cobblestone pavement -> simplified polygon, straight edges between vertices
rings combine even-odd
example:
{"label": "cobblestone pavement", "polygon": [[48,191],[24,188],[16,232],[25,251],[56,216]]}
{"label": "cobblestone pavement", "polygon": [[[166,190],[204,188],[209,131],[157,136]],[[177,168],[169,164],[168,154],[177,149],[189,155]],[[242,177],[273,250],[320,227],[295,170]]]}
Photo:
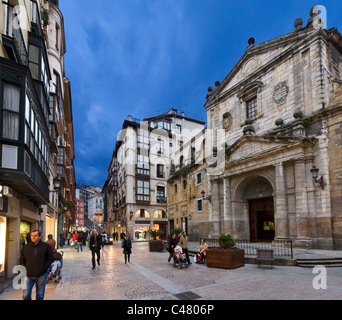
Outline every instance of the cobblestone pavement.
{"label": "cobblestone pavement", "polygon": [[[147,243],[133,243],[133,253],[131,257],[131,263],[125,264],[121,246],[117,243],[112,246],[106,246],[101,254],[101,265],[92,270],[91,265],[91,254],[89,249],[85,248],[79,253],[73,248],[64,248],[64,258],[63,277],[60,283],[47,283],[45,300],[190,300],[323,300],[342,300],[342,268],[327,268],[327,289],[314,289],[313,282],[318,274],[314,274],[312,269],[293,267],[275,266],[273,270],[266,267],[259,268],[255,265],[247,265],[235,270],[226,270],[209,268],[204,265],[193,264],[188,268],[180,270],[167,261],[168,253],[149,253]],[[0,296],[0,300],[22,300],[22,290],[14,290],[11,284]]]}

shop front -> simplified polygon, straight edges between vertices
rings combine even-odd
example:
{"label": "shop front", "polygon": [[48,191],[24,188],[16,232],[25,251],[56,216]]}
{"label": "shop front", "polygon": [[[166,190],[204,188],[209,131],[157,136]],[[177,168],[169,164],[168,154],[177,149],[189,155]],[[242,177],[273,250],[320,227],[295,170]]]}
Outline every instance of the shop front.
{"label": "shop front", "polygon": [[150,223],[146,221],[141,222],[137,221],[135,221],[134,238],[135,241],[145,241],[149,240],[149,237],[148,232],[150,229]]}
{"label": "shop front", "polygon": [[6,248],[6,236],[7,224],[7,220],[4,216],[0,216],[0,293],[4,290],[5,270],[5,266]]}
{"label": "shop front", "polygon": [[57,209],[53,207],[53,206],[49,204],[47,207],[47,211],[45,217],[45,237],[47,238],[49,234],[52,234],[53,238],[53,239],[57,239],[58,215]]}
{"label": "shop front", "polygon": [[123,231],[126,235],[126,225],[123,225],[119,223],[120,224],[116,224],[115,228],[115,232],[118,234],[118,238],[120,241],[120,235]]}
{"label": "shop front", "polygon": [[153,224],[153,230],[160,230],[162,234],[156,239],[158,240],[166,240],[167,236],[167,222],[163,221],[154,221]]}
{"label": "shop front", "polygon": [[46,217],[46,237],[51,234],[52,235],[55,240],[56,238],[57,220],[53,215],[51,215],[47,214]]}

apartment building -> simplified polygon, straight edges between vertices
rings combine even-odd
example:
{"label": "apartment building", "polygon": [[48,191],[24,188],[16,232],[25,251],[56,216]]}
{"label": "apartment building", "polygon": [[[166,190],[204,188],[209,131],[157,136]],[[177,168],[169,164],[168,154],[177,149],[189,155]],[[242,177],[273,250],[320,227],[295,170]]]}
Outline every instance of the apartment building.
{"label": "apartment building", "polygon": [[135,120],[130,116],[124,122],[116,144],[108,170],[108,176],[106,184],[107,232],[128,232],[135,241],[144,241],[148,239],[148,230],[162,229],[164,233],[163,238],[168,234],[167,193],[167,180],[170,174],[171,164],[170,154],[175,150],[180,148],[204,129],[204,122],[192,118],[186,117],[184,113],[178,114],[177,109],[171,109],[167,112],[156,116],[146,118],[141,121]]}
{"label": "apartment building", "polygon": [[[102,189],[100,187],[90,186],[78,186],[76,189],[76,199],[84,202],[84,223],[83,227],[90,229],[94,229],[95,227],[99,228],[103,226],[104,218],[104,201]],[[82,225],[78,224],[78,227],[82,227]]]}
{"label": "apartment building", "polygon": [[171,168],[167,183],[168,183],[168,208],[169,230],[171,234],[174,229],[180,229],[185,231],[190,235],[205,235],[206,238],[209,233],[209,225],[211,210],[211,198],[209,197],[211,190],[209,189],[207,169],[206,154],[210,154],[206,150],[206,128],[180,148],[171,154]]}
{"label": "apartment building", "polygon": [[[49,110],[50,110],[49,121],[49,129],[51,140],[51,146],[49,172],[50,192],[50,201],[48,205],[43,208],[47,218],[46,221],[47,234],[52,234],[57,240],[62,232],[66,233],[72,226],[75,222],[75,216],[76,200],[75,196],[76,182],[74,164],[75,155],[74,148],[72,103],[71,90],[71,85],[69,80],[66,76],[64,57],[66,53],[66,45],[63,15],[59,8],[59,4],[58,0],[44,1],[43,15],[48,13],[49,23],[43,30],[43,35],[46,41],[46,46],[50,69],[51,78],[50,85]],[[60,180],[61,186],[56,192],[53,180]]]}
{"label": "apartment building", "polygon": [[[64,71],[60,73],[60,81],[56,81],[53,65],[63,65],[50,60],[53,53],[48,50],[51,45],[49,34],[51,30],[52,14],[58,7],[58,1],[11,0],[0,2],[0,129],[0,187],[1,191],[0,202],[0,290],[4,278],[11,278],[13,267],[18,264],[20,250],[25,243],[27,234],[34,229],[42,230],[44,240],[48,232],[56,236],[56,220],[58,215],[64,219],[66,210],[63,212],[60,200],[66,196],[65,190],[70,183],[58,178],[57,166],[59,149],[66,135],[72,137],[65,123],[72,120],[70,86],[67,95],[59,94],[60,103],[54,103],[49,93],[59,96],[56,87],[60,86],[61,92],[66,85]],[[53,128],[52,123],[58,125],[59,129]],[[63,51],[58,59],[63,60]]]}
{"label": "apartment building", "polygon": [[[42,34],[40,15],[41,2],[29,1],[21,2],[20,7],[18,1],[2,1],[0,5],[1,22],[0,27],[0,106],[1,118],[0,147],[1,151],[0,172],[0,184],[6,192],[2,197],[3,205],[0,212],[2,225],[1,233],[1,256],[0,261],[2,276],[11,278],[13,267],[17,264],[20,250],[27,233],[34,229],[43,229],[45,219],[40,206],[49,204],[49,161],[51,140],[49,132],[49,95],[51,78],[45,40]],[[24,14],[30,19],[23,19]]]}

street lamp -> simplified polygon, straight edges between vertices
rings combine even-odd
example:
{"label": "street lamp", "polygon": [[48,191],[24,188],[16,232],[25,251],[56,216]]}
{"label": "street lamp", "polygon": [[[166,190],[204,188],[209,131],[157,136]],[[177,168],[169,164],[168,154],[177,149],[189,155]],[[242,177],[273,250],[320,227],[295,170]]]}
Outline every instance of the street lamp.
{"label": "street lamp", "polygon": [[130,212],[130,219],[131,221],[133,217],[133,213],[134,214],[132,210]]}
{"label": "street lamp", "polygon": [[59,207],[61,194],[60,195],[61,189],[62,182],[61,184],[62,179],[58,176],[56,176],[53,181],[54,187],[55,190],[58,195],[58,202],[57,207],[58,211],[57,228],[57,237],[59,240],[57,245],[59,249],[63,244],[61,242],[60,234],[63,232],[63,216],[62,212]]}
{"label": "street lamp", "polygon": [[314,165],[313,169],[309,170],[311,171],[314,182],[317,184],[324,190],[324,180],[322,175],[321,178],[318,178],[318,174],[320,170],[320,169],[315,166]]}
{"label": "street lamp", "polygon": [[61,189],[61,183],[62,179],[58,176],[56,176],[53,181],[54,185],[54,188],[58,193]]}
{"label": "street lamp", "polygon": [[206,191],[202,190],[201,195],[202,195],[202,199],[204,200],[208,200],[211,204],[211,195],[210,195],[207,197],[205,197],[205,192]]}

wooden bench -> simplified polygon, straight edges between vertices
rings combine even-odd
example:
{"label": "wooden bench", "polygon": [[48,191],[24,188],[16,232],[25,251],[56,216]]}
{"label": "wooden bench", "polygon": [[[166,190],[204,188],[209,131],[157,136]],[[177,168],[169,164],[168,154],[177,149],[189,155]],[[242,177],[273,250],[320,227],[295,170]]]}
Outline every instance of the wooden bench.
{"label": "wooden bench", "polygon": [[266,264],[271,264],[271,268],[273,269],[273,264],[275,259],[274,258],[274,251],[272,250],[264,250],[258,249],[257,251],[257,255],[256,260],[258,263],[259,269],[261,264],[261,263]]}

